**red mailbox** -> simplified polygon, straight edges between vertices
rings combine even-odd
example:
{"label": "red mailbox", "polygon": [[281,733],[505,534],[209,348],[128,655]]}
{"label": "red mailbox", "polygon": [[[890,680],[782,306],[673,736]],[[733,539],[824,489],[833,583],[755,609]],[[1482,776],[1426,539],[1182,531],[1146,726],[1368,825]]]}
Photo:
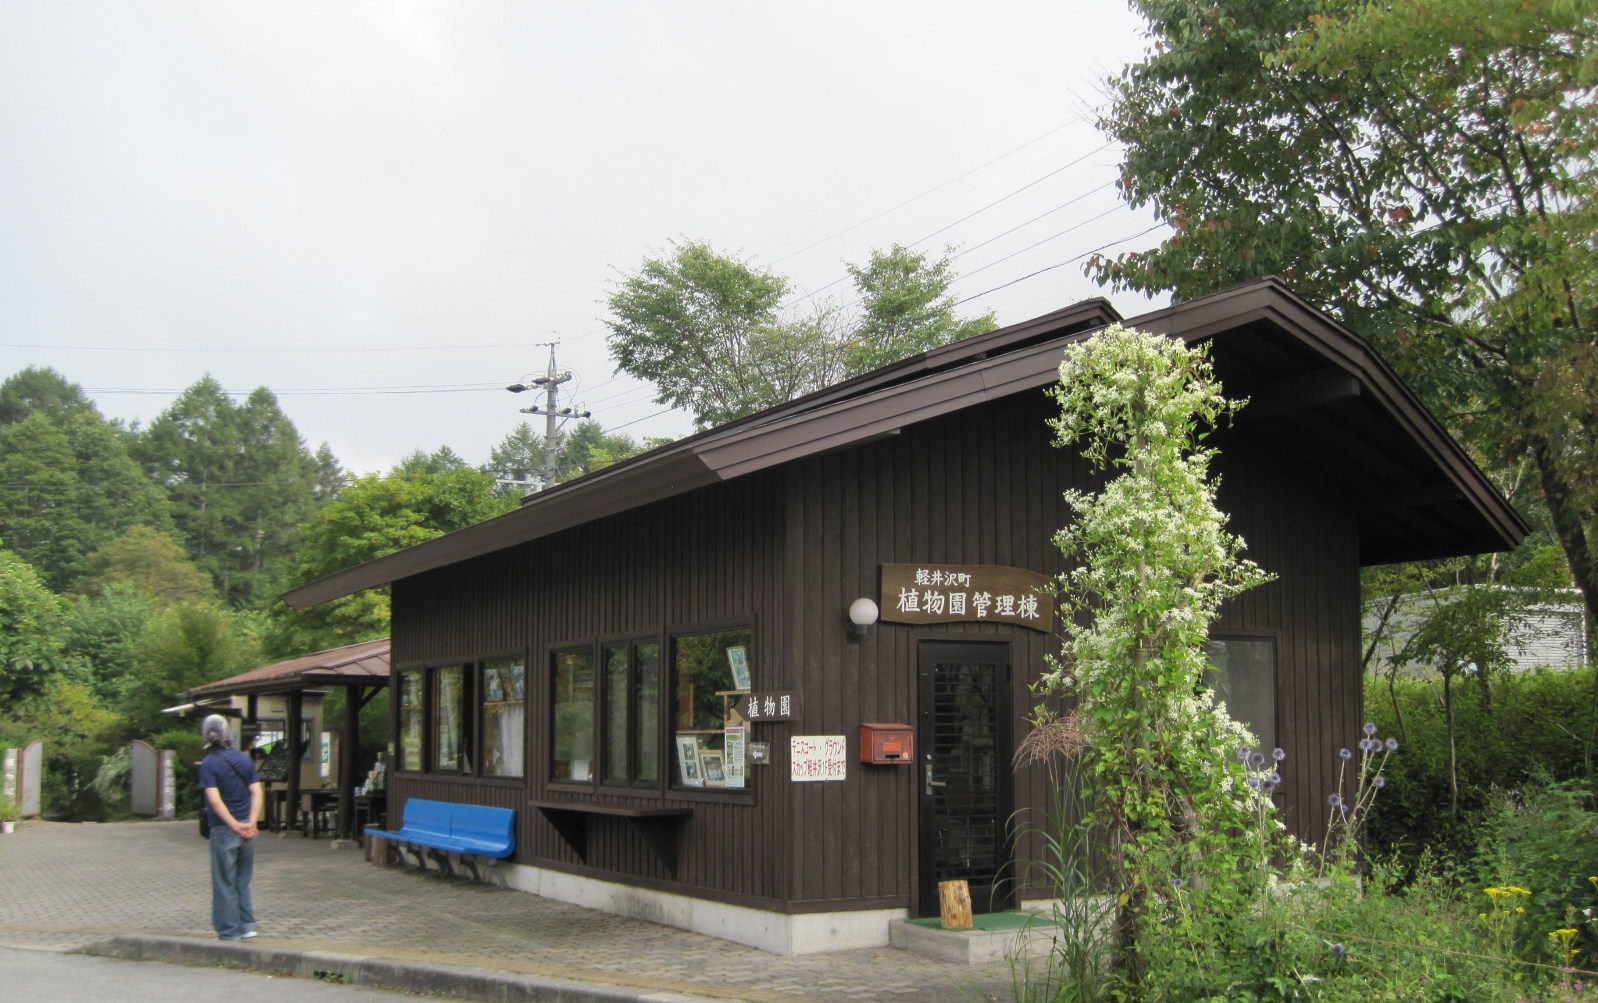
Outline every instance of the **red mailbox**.
{"label": "red mailbox", "polygon": [[914,760],[914,742],[912,729],[909,725],[888,723],[861,723],[860,728],[860,755],[862,763],[882,765],[910,765]]}

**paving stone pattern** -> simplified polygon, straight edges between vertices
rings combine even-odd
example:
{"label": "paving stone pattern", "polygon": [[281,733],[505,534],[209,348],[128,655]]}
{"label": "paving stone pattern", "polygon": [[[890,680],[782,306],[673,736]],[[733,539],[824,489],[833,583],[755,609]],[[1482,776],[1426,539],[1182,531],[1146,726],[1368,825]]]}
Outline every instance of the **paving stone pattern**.
{"label": "paving stone pattern", "polygon": [[[969,966],[934,961],[888,947],[788,958],[677,929],[597,912],[519,892],[366,863],[359,849],[331,849],[329,841],[263,834],[258,844],[253,888],[263,947],[353,954],[760,1003],[892,1000],[963,1003],[1012,999],[1009,964]],[[79,947],[116,935],[135,934],[211,939],[207,851],[193,821],[71,824],[28,821],[0,840],[0,946]]]}

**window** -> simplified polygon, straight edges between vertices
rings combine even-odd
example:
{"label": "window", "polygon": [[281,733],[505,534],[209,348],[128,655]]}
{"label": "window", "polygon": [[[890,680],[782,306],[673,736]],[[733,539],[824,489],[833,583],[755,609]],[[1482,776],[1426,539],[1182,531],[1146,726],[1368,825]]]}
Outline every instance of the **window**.
{"label": "window", "polygon": [[467,712],[469,704],[465,690],[467,681],[466,668],[463,664],[433,669],[433,768],[440,772],[471,772],[470,739],[469,718]]}
{"label": "window", "polygon": [[743,787],[746,730],[728,728],[742,719],[733,711],[740,697],[749,691],[752,679],[752,632],[747,628],[676,636],[671,643],[672,670],[673,746],[678,771],[676,781],[680,787]]}
{"label": "window", "polygon": [[552,656],[553,698],[553,742],[551,780],[558,781],[591,783],[594,742],[595,696],[596,673],[592,648],[582,647],[555,651]]}
{"label": "window", "polygon": [[481,665],[482,723],[482,747],[480,759],[484,776],[518,778],[524,776],[526,703],[525,698],[525,663],[518,658],[490,660]]}
{"label": "window", "polygon": [[1264,748],[1278,746],[1276,702],[1276,643],[1274,638],[1215,637],[1207,643],[1207,651],[1212,667],[1205,675],[1204,684],[1214,689],[1218,701],[1224,702],[1231,717],[1249,727]]}
{"label": "window", "polygon": [[601,699],[603,703],[602,779],[608,785],[655,785],[659,782],[660,644],[654,641],[608,643],[603,648],[604,674]]}
{"label": "window", "polygon": [[411,670],[400,673],[399,716],[399,769],[410,771],[420,771],[423,767],[423,744],[424,706],[423,673],[419,670]]}

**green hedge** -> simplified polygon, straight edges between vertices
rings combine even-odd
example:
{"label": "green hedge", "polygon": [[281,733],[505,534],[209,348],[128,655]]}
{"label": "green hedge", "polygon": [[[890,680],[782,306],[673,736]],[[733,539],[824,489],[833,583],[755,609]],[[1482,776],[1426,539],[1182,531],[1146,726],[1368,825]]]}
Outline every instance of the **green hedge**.
{"label": "green hedge", "polygon": [[1594,672],[1582,671],[1542,671],[1497,677],[1492,682],[1490,708],[1474,679],[1457,679],[1453,687],[1459,784],[1459,818],[1450,814],[1449,757],[1440,679],[1398,679],[1396,707],[1386,677],[1366,679],[1365,702],[1368,719],[1378,722],[1380,735],[1398,735],[1402,748],[1387,762],[1388,781],[1370,817],[1367,845],[1377,851],[1395,851],[1409,858],[1425,847],[1441,858],[1465,862],[1477,846],[1481,823],[1495,792],[1515,793],[1547,779],[1591,781],[1594,755]]}

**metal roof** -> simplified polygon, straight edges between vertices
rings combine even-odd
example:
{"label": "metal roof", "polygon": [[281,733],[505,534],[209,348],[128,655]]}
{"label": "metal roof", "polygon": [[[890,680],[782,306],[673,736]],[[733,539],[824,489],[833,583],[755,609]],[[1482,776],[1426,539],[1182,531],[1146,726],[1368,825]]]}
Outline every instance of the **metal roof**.
{"label": "metal roof", "polygon": [[[1512,548],[1528,532],[1525,523],[1362,338],[1292,294],[1280,281],[1269,277],[1131,319],[1127,326],[1213,344],[1212,357],[1228,395],[1252,398],[1233,434],[1301,454],[1306,449],[1324,450],[1326,475],[1352,499],[1359,519],[1362,563],[1370,564]],[[702,487],[829,451],[859,445],[931,418],[1053,384],[1063,348],[1120,319],[1108,303],[1096,298],[1036,319],[938,348],[821,391],[653,450],[603,470],[530,496],[519,510],[320,579],[283,594],[287,604],[302,608],[530,541]]]}
{"label": "metal roof", "polygon": [[390,640],[386,638],[339,647],[260,667],[234,676],[185,691],[183,697],[191,702],[221,696],[279,693],[314,687],[386,686],[389,675]]}

